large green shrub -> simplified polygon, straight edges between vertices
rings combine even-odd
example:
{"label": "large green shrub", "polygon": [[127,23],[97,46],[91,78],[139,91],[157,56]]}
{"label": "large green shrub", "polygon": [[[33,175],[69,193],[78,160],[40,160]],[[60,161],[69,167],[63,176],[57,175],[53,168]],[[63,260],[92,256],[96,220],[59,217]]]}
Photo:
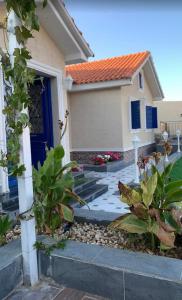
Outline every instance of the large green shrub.
{"label": "large green shrub", "polygon": [[34,195],[35,199],[33,207],[34,212],[39,232],[45,231],[53,234],[56,228],[60,226],[63,221],[73,222],[74,214],[72,207],[70,205],[70,201],[74,198],[77,202],[82,200],[72,191],[74,183],[74,179],[72,174],[70,170],[77,165],[76,162],[71,162],[62,167],[62,160],[64,156],[64,151],[63,146],[59,145],[52,149],[47,151],[47,156],[45,161],[43,165],[39,166],[38,170],[33,169],[33,177]]}
{"label": "large green shrub", "polygon": [[163,172],[160,174],[155,166],[152,167],[152,176],[144,176],[145,180],[141,181],[140,186],[137,190],[133,189],[126,185],[120,183],[121,201],[128,204],[131,213],[122,216],[112,223],[110,227],[125,230],[131,233],[144,234],[150,234],[151,236],[152,247],[155,248],[160,242],[160,246],[164,248],[169,248],[174,247],[175,235],[177,233],[181,233],[181,226],[180,220],[175,219],[176,202],[182,202],[182,180],[170,182],[170,173],[172,168],[172,163],[165,167]]}

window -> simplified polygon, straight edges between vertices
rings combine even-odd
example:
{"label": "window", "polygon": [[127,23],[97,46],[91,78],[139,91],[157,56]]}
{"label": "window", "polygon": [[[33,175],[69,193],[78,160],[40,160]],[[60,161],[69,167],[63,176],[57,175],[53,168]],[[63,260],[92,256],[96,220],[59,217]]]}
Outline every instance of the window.
{"label": "window", "polygon": [[139,82],[139,89],[142,89],[143,91],[143,77],[141,72],[140,71],[138,76]]}
{"label": "window", "polygon": [[141,127],[141,123],[140,108],[140,100],[135,100],[137,101],[131,101],[131,128],[134,129],[140,129]]}
{"label": "window", "polygon": [[158,127],[157,116],[157,108],[155,107],[150,106],[146,106],[146,128],[149,129],[157,128]]}

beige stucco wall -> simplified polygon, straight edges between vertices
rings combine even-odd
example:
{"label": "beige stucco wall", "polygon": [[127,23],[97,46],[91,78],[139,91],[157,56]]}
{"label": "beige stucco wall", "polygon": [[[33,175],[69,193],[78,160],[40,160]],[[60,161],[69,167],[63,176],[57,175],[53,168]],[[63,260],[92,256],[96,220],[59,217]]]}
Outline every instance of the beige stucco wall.
{"label": "beige stucco wall", "polygon": [[111,89],[106,89],[72,93],[69,96],[69,102],[71,117],[70,125],[71,133],[71,147],[73,150],[78,149],[96,150],[100,149],[114,149],[121,148],[122,144],[121,128],[122,124],[121,115],[121,88],[113,88]]}
{"label": "beige stucco wall", "polygon": [[180,129],[182,133],[182,101],[159,101],[161,102],[156,102],[155,105],[158,109],[158,130],[155,131],[158,132],[163,131],[165,127],[164,125],[159,125],[162,123],[168,123],[167,130],[168,130],[170,134],[176,134],[176,130],[179,129]]}
{"label": "beige stucco wall", "polygon": [[[0,4],[0,22],[4,22],[5,20],[6,13],[5,12],[4,5]],[[3,31],[4,30],[0,29],[0,47],[4,48],[4,40]]]}
{"label": "beige stucco wall", "polygon": [[[133,85],[125,87],[122,87],[121,95],[122,111],[122,134],[123,140],[122,138],[122,143],[124,150],[125,150],[132,147],[132,139],[135,133],[140,138],[141,142],[142,145],[152,143],[154,140],[154,131],[150,129],[151,130],[147,130],[146,128],[145,105],[154,105],[153,98],[148,84],[146,80],[144,72],[142,71],[143,78],[144,84],[144,89],[140,91],[138,84],[138,76],[136,76],[133,82]],[[141,100],[141,129],[137,130],[131,130],[131,125],[130,112],[131,108],[130,103],[131,100]]]}
{"label": "beige stucco wall", "polygon": [[115,149],[124,151],[132,148],[132,138],[135,132],[130,130],[130,100],[142,100],[141,105],[141,109],[142,129],[137,131],[137,134],[141,140],[141,145],[149,144],[154,141],[154,134],[153,130],[146,130],[145,125],[145,105],[154,105],[152,95],[149,86],[145,79],[145,75],[143,72],[144,86],[144,90],[140,91],[138,87],[138,75],[134,80],[132,86],[127,86],[120,88],[105,89],[71,93],[69,96],[69,101],[71,116],[70,134],[71,146],[71,150],[83,150],[90,149],[94,150]]}
{"label": "beige stucco wall", "polygon": [[156,104],[154,105],[157,106],[158,110],[158,122],[175,121],[182,121],[182,101],[162,101],[154,103]]}
{"label": "beige stucco wall", "polygon": [[[64,67],[65,65],[64,61],[64,57],[63,55],[58,48],[55,43],[47,33],[41,25],[39,32],[34,31],[34,38],[30,39],[28,43],[28,47],[31,53],[33,59],[44,64],[60,69],[64,71]],[[4,20],[6,15],[4,7],[0,4],[0,22]],[[0,46],[4,48],[4,43],[3,30],[0,30]]]}

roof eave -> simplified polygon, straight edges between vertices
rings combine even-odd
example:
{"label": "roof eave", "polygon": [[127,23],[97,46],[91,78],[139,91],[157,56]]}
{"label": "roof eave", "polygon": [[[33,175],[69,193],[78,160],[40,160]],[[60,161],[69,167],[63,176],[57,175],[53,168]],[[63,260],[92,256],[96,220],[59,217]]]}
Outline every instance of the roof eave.
{"label": "roof eave", "polygon": [[159,101],[163,99],[164,98],[164,94],[158,77],[153,60],[151,55],[149,52],[149,55],[140,66],[133,75],[132,78],[133,80],[135,77],[146,64],[148,63],[149,66],[152,73],[153,78],[155,83],[156,90],[158,91],[158,94],[153,96],[155,101]]}
{"label": "roof eave", "polygon": [[62,0],[56,0],[59,4],[64,12],[65,22],[72,32],[76,39],[77,40],[84,51],[87,57],[94,57],[94,54],[89,45],[86,41],[84,37],[82,35],[78,28],[69,14],[69,13],[66,8]]}
{"label": "roof eave", "polygon": [[125,79],[117,80],[103,81],[90,83],[78,84],[74,84],[73,83],[72,88],[69,92],[79,92],[83,91],[92,90],[106,89],[118,87],[130,85],[133,83],[131,79],[127,78]]}
{"label": "roof eave", "polygon": [[160,95],[154,98],[156,98],[156,101],[159,100],[165,99],[164,98],[164,94],[160,83],[159,78],[157,74],[157,73],[153,60],[152,56],[150,54],[149,61],[151,65],[151,67],[153,71],[155,78],[157,84],[160,92]]}
{"label": "roof eave", "polygon": [[[89,57],[95,56],[92,51],[70,16],[63,3],[61,0],[48,0],[48,3],[45,9],[42,9],[42,7],[39,7],[38,12],[39,17],[41,22],[43,26],[58,46],[64,55],[66,64],[73,64],[87,61]],[[40,2],[39,0],[36,2]]]}

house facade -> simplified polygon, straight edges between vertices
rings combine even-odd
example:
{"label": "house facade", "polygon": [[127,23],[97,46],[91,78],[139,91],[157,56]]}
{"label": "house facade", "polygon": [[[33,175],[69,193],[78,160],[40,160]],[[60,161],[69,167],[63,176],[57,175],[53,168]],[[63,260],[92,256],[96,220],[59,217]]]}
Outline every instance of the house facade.
{"label": "house facade", "polygon": [[[46,145],[49,147],[54,146],[60,142],[59,120],[63,120],[65,112],[68,107],[67,92],[68,81],[65,72],[65,65],[87,61],[88,57],[93,56],[93,53],[81,33],[68,13],[62,1],[55,0],[49,1],[45,9],[39,8],[37,12],[40,20],[40,31],[34,33],[34,38],[29,41],[28,47],[32,55],[32,59],[29,64],[29,67],[35,70],[37,77],[44,77],[44,83],[43,88],[39,79],[30,89],[30,94],[32,98],[32,105],[29,111],[31,125],[31,145],[32,163],[36,166],[38,161],[44,162],[45,156],[45,149]],[[0,146],[1,150],[6,151],[6,136],[4,126],[4,117],[2,113],[4,99],[3,76],[1,68],[0,71]],[[0,167],[0,184],[1,192],[5,193],[9,191],[9,186],[16,184],[15,179],[7,180],[7,176],[4,171]],[[70,158],[69,133],[67,132],[62,142],[66,152],[65,162],[69,162]],[[0,21],[3,21],[6,16],[5,7],[2,0],[0,3]],[[3,30],[0,30],[0,46],[5,50],[5,43]]]}
{"label": "house facade", "polygon": [[140,154],[146,154],[155,150],[154,131],[158,126],[157,121],[157,109],[154,103],[163,99],[163,94],[150,52],[146,51],[145,52],[132,54],[98,61],[67,66],[66,71],[73,79],[72,89],[68,93],[68,104],[71,115],[70,124],[70,140],[71,158],[83,163],[89,163],[95,154],[103,153],[107,151],[120,152],[123,158],[126,162],[133,161],[134,153],[132,141],[135,134],[140,138]]}

